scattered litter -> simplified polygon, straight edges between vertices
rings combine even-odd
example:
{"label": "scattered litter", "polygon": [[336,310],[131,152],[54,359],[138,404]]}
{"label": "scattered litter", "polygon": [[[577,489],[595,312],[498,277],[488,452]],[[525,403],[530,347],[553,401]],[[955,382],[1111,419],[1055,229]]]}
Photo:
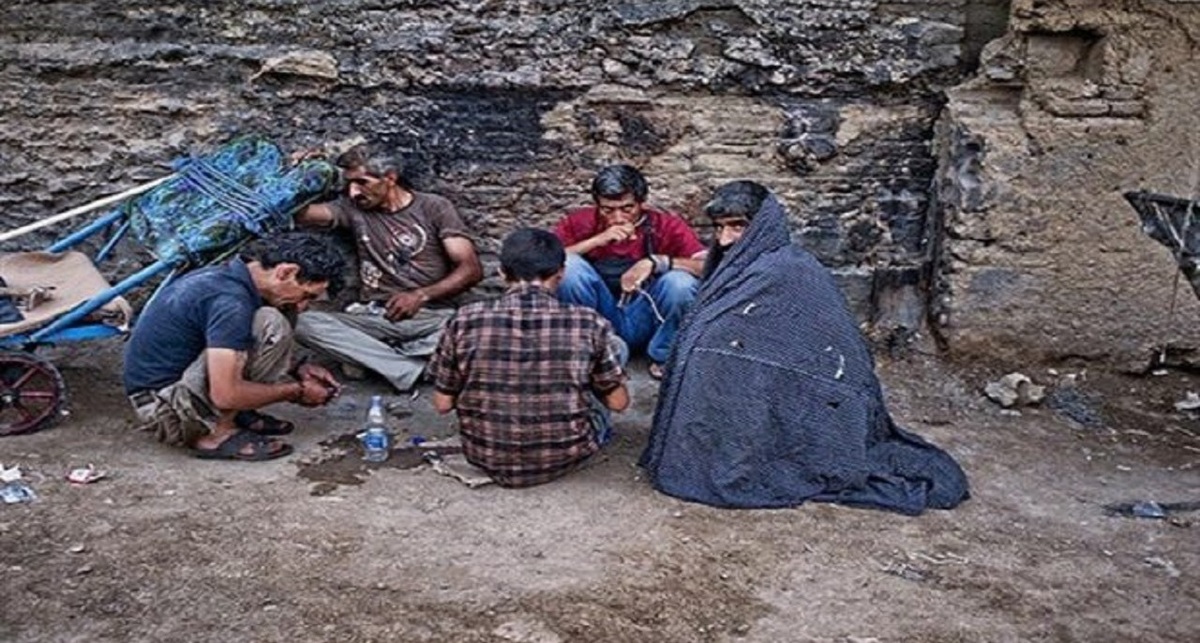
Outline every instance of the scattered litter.
{"label": "scattered litter", "polygon": [[420,439],[420,448],[424,450],[433,450],[443,454],[450,452],[461,452],[462,446],[460,436],[452,436],[447,438],[435,440],[429,440],[417,435],[413,439]]}
{"label": "scattered litter", "polygon": [[1145,563],[1153,567],[1165,570],[1170,578],[1178,578],[1181,574],[1181,573],[1172,561],[1161,557],[1148,557],[1144,559]]}
{"label": "scattered litter", "polygon": [[1174,406],[1176,410],[1183,411],[1190,411],[1200,409],[1200,395],[1194,392],[1188,391],[1185,396],[1185,399],[1175,403]]}
{"label": "scattered litter", "polygon": [[915,582],[922,582],[930,578],[931,574],[927,571],[906,563],[900,562],[893,562],[882,567],[882,572],[892,575],[897,576],[903,579]]}
{"label": "scattered litter", "polygon": [[1200,510],[1200,502],[1160,502],[1145,500],[1128,503],[1117,503],[1104,505],[1105,512],[1111,515],[1150,519],[1168,519],[1172,513],[1188,512]]}
{"label": "scattered litter", "polygon": [[495,482],[483,470],[470,464],[462,454],[440,454],[433,449],[424,454],[425,459],[436,473],[456,479],[470,488],[475,488],[491,484]]}
{"label": "scattered litter", "polygon": [[937,553],[929,554],[922,552],[910,552],[906,554],[910,560],[918,560],[935,565],[948,565],[952,564],[961,565],[965,565],[970,563],[970,559],[953,553]]}
{"label": "scattered litter", "polygon": [[34,501],[37,497],[33,489],[23,482],[18,480],[14,480],[3,485],[0,489],[0,498],[6,504],[26,503]]}
{"label": "scattered litter", "polygon": [[97,470],[91,463],[86,467],[73,469],[67,473],[66,478],[71,484],[82,485],[92,483],[107,477],[107,472]]}
{"label": "scattered litter", "polygon": [[1139,518],[1161,519],[1166,518],[1167,514],[1163,507],[1157,503],[1152,501],[1144,501],[1135,503],[1134,504],[1131,511],[1133,516]]}
{"label": "scattered litter", "polygon": [[6,467],[2,464],[0,464],[0,482],[5,483],[13,482],[22,478],[22,474],[19,466],[15,465],[11,467]]}

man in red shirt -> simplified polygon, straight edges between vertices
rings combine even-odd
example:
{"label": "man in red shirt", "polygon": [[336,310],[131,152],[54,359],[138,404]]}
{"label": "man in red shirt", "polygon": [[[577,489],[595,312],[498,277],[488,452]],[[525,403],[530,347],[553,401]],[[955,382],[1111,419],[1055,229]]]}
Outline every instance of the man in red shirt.
{"label": "man in red shirt", "polygon": [[594,177],[591,188],[594,205],[573,210],[556,225],[554,232],[567,248],[566,274],[558,288],[558,298],[564,302],[584,305],[596,310],[609,321],[631,351],[644,350],[652,361],[650,374],[659,379],[681,318],[695,295],[698,277],[703,271],[705,248],[691,227],[679,215],[645,205],[648,187],[644,176],[633,166],[618,164],[601,168]]}

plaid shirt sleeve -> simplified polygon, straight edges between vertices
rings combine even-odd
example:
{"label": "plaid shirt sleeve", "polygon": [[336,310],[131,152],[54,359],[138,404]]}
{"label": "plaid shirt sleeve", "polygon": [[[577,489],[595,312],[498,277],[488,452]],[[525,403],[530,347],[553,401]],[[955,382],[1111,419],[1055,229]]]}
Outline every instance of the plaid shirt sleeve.
{"label": "plaid shirt sleeve", "polygon": [[462,390],[464,383],[464,378],[458,366],[457,351],[457,343],[460,332],[457,315],[450,319],[445,328],[430,364],[430,372],[433,377],[435,389],[439,392],[450,395],[458,395]]}
{"label": "plaid shirt sleeve", "polygon": [[617,358],[612,349],[610,338],[612,331],[611,325],[606,319],[598,318],[593,343],[593,361],[590,376],[592,389],[600,393],[605,393],[614,389],[625,381],[626,376]]}

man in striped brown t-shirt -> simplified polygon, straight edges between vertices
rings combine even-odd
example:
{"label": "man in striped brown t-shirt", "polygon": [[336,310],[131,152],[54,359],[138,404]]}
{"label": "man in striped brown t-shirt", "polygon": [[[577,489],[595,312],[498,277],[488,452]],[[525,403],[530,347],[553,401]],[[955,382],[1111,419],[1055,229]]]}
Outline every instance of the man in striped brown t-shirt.
{"label": "man in striped brown t-shirt", "polygon": [[527,486],[546,482],[570,472],[600,449],[610,438],[608,410],[623,411],[629,403],[618,343],[609,322],[587,307],[561,303],[554,294],[565,264],[565,251],[556,236],[546,231],[527,228],[512,232],[503,242],[499,259],[508,287],[501,299],[464,306],[447,324],[430,367],[435,387],[433,406],[441,413],[456,409],[466,458],[504,486]]}

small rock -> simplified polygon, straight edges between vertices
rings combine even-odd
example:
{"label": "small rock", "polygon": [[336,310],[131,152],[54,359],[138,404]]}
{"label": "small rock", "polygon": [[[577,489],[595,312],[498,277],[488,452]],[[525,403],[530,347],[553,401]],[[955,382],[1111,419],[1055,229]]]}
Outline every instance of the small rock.
{"label": "small rock", "polygon": [[86,546],[82,544],[78,544],[69,548],[68,551],[75,554],[82,553],[86,551]]}
{"label": "small rock", "polygon": [[93,566],[90,564],[86,564],[74,570],[76,575],[83,575],[91,573],[93,570]]}
{"label": "small rock", "polygon": [[253,80],[265,74],[277,74],[309,77],[328,80],[337,80],[339,76],[338,64],[337,60],[330,52],[312,50],[292,52],[263,61],[261,69],[251,78]]}
{"label": "small rock", "polygon": [[985,388],[985,394],[991,399],[1003,407],[1008,408],[1015,406],[1025,406],[1040,403],[1045,397],[1045,387],[1037,385],[1027,376],[1017,371],[1004,376],[998,381],[989,383]]}

